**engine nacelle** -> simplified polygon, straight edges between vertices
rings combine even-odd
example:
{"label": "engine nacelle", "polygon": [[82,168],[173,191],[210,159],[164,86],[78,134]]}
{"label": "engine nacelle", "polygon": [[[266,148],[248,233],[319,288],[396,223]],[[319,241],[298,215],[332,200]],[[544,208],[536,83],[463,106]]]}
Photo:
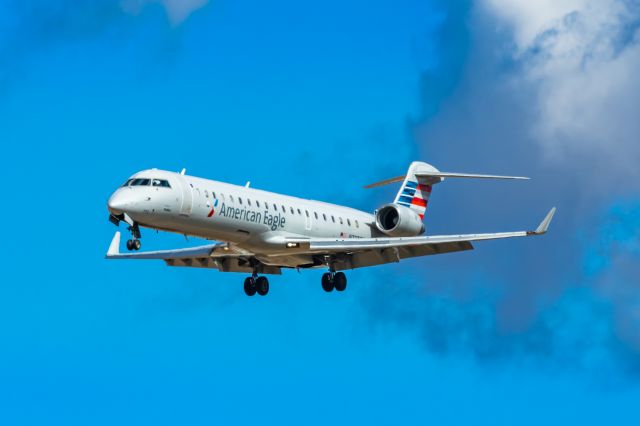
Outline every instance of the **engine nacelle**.
{"label": "engine nacelle", "polygon": [[422,234],[425,230],[424,225],[418,214],[409,208],[398,204],[387,204],[378,209],[375,216],[376,222],[376,227],[383,233],[389,236],[402,237],[416,236]]}

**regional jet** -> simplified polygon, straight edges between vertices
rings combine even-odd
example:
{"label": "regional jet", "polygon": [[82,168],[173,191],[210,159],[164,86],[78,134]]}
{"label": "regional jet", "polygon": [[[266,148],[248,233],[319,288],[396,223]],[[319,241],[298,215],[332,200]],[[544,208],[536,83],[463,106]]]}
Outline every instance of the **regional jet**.
{"label": "regional jet", "polygon": [[[537,228],[532,231],[455,235],[426,235],[423,220],[433,186],[449,178],[498,179],[529,179],[524,177],[468,174],[442,172],[425,162],[412,162],[406,174],[369,185],[365,189],[400,182],[401,186],[393,202],[380,206],[373,214],[343,206],[255,189],[248,184],[241,186],[186,175],[184,170],[180,173],[155,169],[137,172],[112,194],[108,201],[109,220],[117,226],[123,221],[132,237],[125,243],[129,252],[120,253],[120,232],[116,231],[106,255],[106,259],[160,259],[170,266],[209,268],[225,272],[238,272],[249,274],[244,280],[244,291],[248,296],[265,295],[269,292],[269,281],[265,275],[280,274],[283,269],[300,269],[323,268],[328,271],[322,275],[321,286],[326,291],[344,291],[347,285],[346,270],[396,262],[407,258],[471,250],[475,241],[542,235],[546,233],[555,211],[551,209]],[[141,227],[208,239],[214,243],[192,248],[141,252]]]}

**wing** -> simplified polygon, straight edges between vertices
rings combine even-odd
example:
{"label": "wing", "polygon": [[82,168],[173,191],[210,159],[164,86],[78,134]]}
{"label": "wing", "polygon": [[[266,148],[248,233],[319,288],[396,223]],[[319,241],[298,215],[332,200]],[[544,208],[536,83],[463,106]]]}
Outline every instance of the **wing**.
{"label": "wing", "polygon": [[320,257],[332,256],[335,270],[351,269],[399,261],[405,258],[439,254],[473,249],[472,242],[478,241],[542,235],[546,233],[556,209],[552,208],[535,231],[524,231],[476,234],[452,235],[388,238],[344,239],[312,239],[286,240],[290,243],[298,244],[309,254],[316,257],[316,264],[321,262]]}
{"label": "wing", "polygon": [[180,266],[218,269],[222,272],[245,272],[252,273],[255,265],[259,273],[266,274],[281,274],[281,269],[276,266],[265,265],[258,261],[253,253],[228,243],[217,243],[190,248],[143,252],[119,253],[121,235],[118,230],[113,237],[105,259],[149,259],[164,260],[168,266]]}

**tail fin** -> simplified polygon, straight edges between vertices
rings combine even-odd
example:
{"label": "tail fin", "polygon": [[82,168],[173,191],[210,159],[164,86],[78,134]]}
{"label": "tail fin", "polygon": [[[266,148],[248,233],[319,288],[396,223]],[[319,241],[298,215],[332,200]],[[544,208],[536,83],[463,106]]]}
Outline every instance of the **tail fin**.
{"label": "tail fin", "polygon": [[426,163],[420,162],[413,162],[410,166],[400,189],[395,198],[394,203],[406,206],[417,213],[421,219],[423,219],[432,189],[432,185],[441,181],[441,179],[428,177],[418,176],[420,173],[437,172],[437,169]]}
{"label": "tail fin", "polygon": [[441,172],[429,164],[422,162],[416,161],[412,162],[406,175],[392,178],[369,185],[364,188],[372,188],[393,183],[402,181],[403,183],[398,193],[395,198],[394,203],[408,207],[417,213],[423,220],[433,185],[441,182],[446,178],[469,178],[492,179],[530,179],[525,177],[511,176],[487,175],[455,173]]}

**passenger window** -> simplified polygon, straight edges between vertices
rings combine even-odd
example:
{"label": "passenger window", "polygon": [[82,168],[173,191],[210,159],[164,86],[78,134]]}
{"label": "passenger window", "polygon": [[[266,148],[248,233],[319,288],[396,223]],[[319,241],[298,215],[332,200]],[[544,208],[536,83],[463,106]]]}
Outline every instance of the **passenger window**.
{"label": "passenger window", "polygon": [[281,205],[282,211],[284,213],[286,213],[286,210],[284,205]]}
{"label": "passenger window", "polygon": [[265,206],[266,210],[269,210],[269,204],[267,203],[265,203]]}
{"label": "passenger window", "polygon": [[359,228],[359,224],[357,218],[355,221],[356,228]]}
{"label": "passenger window", "polygon": [[277,206],[274,202],[273,207],[275,212],[276,211],[277,213]]}
{"label": "passenger window", "polygon": [[205,197],[208,198],[209,198],[209,194],[207,190],[205,188],[204,193],[205,191]]}
{"label": "passenger window", "polygon": [[212,196],[213,198],[217,198],[216,195],[216,193],[212,191]]}
{"label": "passenger window", "polygon": [[323,218],[325,222],[327,221],[327,217],[326,214],[323,213],[322,216],[323,214]]}
{"label": "passenger window", "polygon": [[306,216],[309,217],[310,217],[308,210],[305,210]]}
{"label": "passenger window", "polygon": [[349,218],[347,218],[347,223],[350,228],[351,224],[351,223]]}
{"label": "passenger window", "polygon": [[317,212],[314,212],[315,219],[317,220],[319,217]]}
{"label": "passenger window", "polygon": [[260,203],[257,199],[256,201],[256,204],[259,209],[260,207]]}
{"label": "passenger window", "polygon": [[249,199],[247,199],[247,203],[250,207],[251,205],[251,200]]}
{"label": "passenger window", "polygon": [[290,207],[290,210],[291,214],[294,214],[294,210],[293,207]]}
{"label": "passenger window", "polygon": [[231,202],[234,202],[234,198],[233,195],[230,195],[230,198]]}
{"label": "passenger window", "polygon": [[300,209],[298,207],[297,211],[300,216],[302,214]]}
{"label": "passenger window", "polygon": [[240,204],[242,205],[243,204],[242,199],[241,197],[238,197],[239,203]]}
{"label": "passenger window", "polygon": [[341,225],[343,225],[343,221],[342,217],[339,217],[339,221]]}
{"label": "passenger window", "polygon": [[335,218],[332,214],[331,218],[333,223],[337,222],[335,220]]}

